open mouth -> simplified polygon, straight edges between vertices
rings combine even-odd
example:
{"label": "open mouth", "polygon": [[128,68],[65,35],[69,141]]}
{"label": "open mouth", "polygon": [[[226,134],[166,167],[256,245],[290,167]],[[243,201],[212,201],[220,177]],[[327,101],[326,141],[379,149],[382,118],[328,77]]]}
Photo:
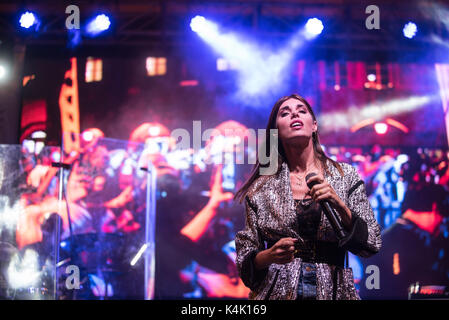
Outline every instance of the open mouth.
{"label": "open mouth", "polygon": [[301,120],[296,120],[294,121],[290,124],[291,129],[292,128],[302,128],[303,126],[303,122],[299,121]]}

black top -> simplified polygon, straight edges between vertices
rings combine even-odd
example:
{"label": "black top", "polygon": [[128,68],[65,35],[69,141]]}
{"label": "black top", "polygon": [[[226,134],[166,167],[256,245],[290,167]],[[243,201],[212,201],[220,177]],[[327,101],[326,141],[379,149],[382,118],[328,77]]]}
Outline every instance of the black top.
{"label": "black top", "polygon": [[321,209],[317,203],[312,200],[312,198],[308,198],[303,200],[295,199],[295,204],[298,222],[299,235],[306,241],[315,241],[317,237],[317,233],[319,226],[321,218]]}

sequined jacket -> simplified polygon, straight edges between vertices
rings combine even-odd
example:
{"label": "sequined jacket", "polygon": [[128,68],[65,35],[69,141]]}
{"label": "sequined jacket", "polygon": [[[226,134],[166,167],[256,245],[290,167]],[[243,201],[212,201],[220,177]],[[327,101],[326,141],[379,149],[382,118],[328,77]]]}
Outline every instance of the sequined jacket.
{"label": "sequined jacket", "polygon": [[[251,289],[249,298],[257,300],[269,299],[280,300],[295,300],[301,264],[301,258],[297,257],[288,264],[271,264],[266,270],[255,270],[253,262],[254,258],[259,251],[266,249],[265,245],[268,241],[272,243],[280,239],[279,233],[286,237],[298,237],[298,230],[295,207],[291,186],[288,166],[284,161],[276,174],[268,176],[260,176],[250,187],[245,197],[246,219],[245,229],[237,233],[235,238],[237,253],[236,262],[239,274],[245,285]],[[347,250],[361,257],[368,257],[378,252],[381,247],[381,240],[380,227],[376,221],[366,193],[364,184],[355,168],[347,163],[340,163],[345,175],[340,175],[339,171],[328,161],[328,172],[323,176],[351,211],[353,228],[350,232],[351,240]],[[336,299],[360,299],[354,285],[353,273],[350,268],[338,267],[324,263],[317,263],[317,299],[321,300]],[[326,216],[322,214],[316,240],[334,242],[338,241],[334,232]]]}

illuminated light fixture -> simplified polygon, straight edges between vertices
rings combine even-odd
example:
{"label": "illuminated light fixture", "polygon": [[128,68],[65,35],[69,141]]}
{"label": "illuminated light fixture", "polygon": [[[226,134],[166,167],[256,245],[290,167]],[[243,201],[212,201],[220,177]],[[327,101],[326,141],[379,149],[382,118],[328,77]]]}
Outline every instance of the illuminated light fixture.
{"label": "illuminated light fixture", "polygon": [[95,36],[109,29],[109,28],[111,24],[110,17],[105,14],[99,14],[92,20],[88,23],[86,29],[87,33],[93,36]]}
{"label": "illuminated light fixture", "polygon": [[374,124],[374,128],[377,134],[382,135],[386,134],[386,133],[388,130],[388,125],[385,123],[381,122]]}
{"label": "illuminated light fixture", "polygon": [[338,91],[341,89],[340,85],[336,84],[334,87],[335,90]]}
{"label": "illuminated light fixture", "polygon": [[130,264],[132,266],[134,266],[140,258],[147,248],[148,246],[148,244],[144,244],[140,249],[138,252],[131,261]]}
{"label": "illuminated light fixture", "polygon": [[[266,95],[273,93],[281,90],[289,73],[289,68],[293,62],[298,50],[305,42],[305,36],[306,32],[304,27],[299,29],[283,46],[271,47],[264,45],[262,46],[243,35],[236,32],[222,31],[219,29],[218,25],[202,16],[195,16],[190,22],[190,28],[194,32],[207,43],[224,59],[238,67],[237,72],[237,91],[235,95],[238,100],[256,99],[256,104],[263,101]],[[221,60],[217,62],[217,69],[226,69],[228,65]]]}
{"label": "illuminated light fixture", "polygon": [[375,121],[375,120],[370,118],[370,119],[363,120],[358,123],[352,127],[351,127],[350,131],[352,132],[356,132],[357,131],[363,127],[373,124]]}
{"label": "illuminated light fixture", "polygon": [[38,23],[38,22],[37,18],[35,14],[29,11],[27,11],[21,15],[19,21],[20,26],[25,29],[28,29],[34,25]]}
{"label": "illuminated light fixture", "polygon": [[410,131],[408,127],[401,123],[393,119],[389,118],[385,120],[386,123],[397,128],[398,129],[404,132],[404,133],[408,133]]}
{"label": "illuminated light fixture", "polygon": [[6,77],[7,72],[5,66],[1,65],[0,66],[0,80],[5,79],[3,78],[7,78]]}
{"label": "illuminated light fixture", "polygon": [[394,275],[398,275],[400,272],[400,266],[399,257],[399,253],[394,253],[393,258],[393,273]]}
{"label": "illuminated light fixture", "polygon": [[180,86],[196,86],[200,83],[196,80],[185,80],[180,82]]}
{"label": "illuminated light fixture", "polygon": [[[391,118],[386,118],[385,123],[379,122],[381,123],[376,123],[377,126],[378,124],[381,132],[383,128],[382,124],[383,125],[390,125],[397,128],[405,133],[407,133],[410,131],[408,127],[398,121],[395,120]],[[361,121],[353,126],[352,126],[350,130],[351,132],[355,132],[359,130],[364,127],[368,126],[374,123],[375,123],[375,119],[369,118]]]}
{"label": "illuminated light fixture", "polygon": [[85,82],[89,83],[90,82],[98,82],[102,80],[102,59],[98,58],[88,57],[86,62],[85,77]]}
{"label": "illuminated light fixture", "polygon": [[46,132],[39,130],[34,132],[31,135],[32,138],[35,139],[45,139],[47,136]]}
{"label": "illuminated light fixture", "polygon": [[367,77],[368,81],[372,82],[376,81],[376,75],[374,74],[368,74]]}
{"label": "illuminated light fixture", "polygon": [[412,39],[416,34],[418,30],[417,26],[416,24],[412,22],[409,22],[405,24],[403,28],[403,33],[404,37],[409,38],[407,39]]}
{"label": "illuminated light fixture", "polygon": [[165,75],[167,70],[167,59],[164,57],[147,57],[146,62],[146,66],[147,74],[148,76],[152,76]]}
{"label": "illuminated light fixture", "polygon": [[[284,90],[284,83],[288,81],[289,71],[300,48],[310,39],[314,38],[324,30],[323,22],[316,18],[312,18],[295,33],[281,46],[266,45],[262,45],[245,35],[234,31],[222,30],[219,25],[203,16],[198,15],[190,20],[190,28],[194,32],[213,48],[215,52],[219,54],[219,57],[225,59],[232,64],[236,64],[237,70],[236,74],[237,80],[235,97],[239,100],[256,99],[252,102],[257,105],[263,103],[267,95],[271,95],[279,91]],[[230,68],[224,60],[217,60],[217,70],[222,71]]]}
{"label": "illuminated light fixture", "polygon": [[306,35],[308,38],[312,38],[317,36],[323,32],[324,26],[321,20],[317,18],[309,18],[305,26]]}
{"label": "illuminated light fixture", "polygon": [[[33,73],[32,75],[24,76],[22,85],[25,87],[30,81],[35,79],[36,77]],[[1,75],[0,77],[1,79]]]}
{"label": "illuminated light fixture", "polygon": [[190,25],[191,29],[191,30],[197,33],[202,37],[207,38],[212,38],[218,36],[218,29],[217,25],[210,21],[205,18],[205,17],[198,15],[191,19]]}

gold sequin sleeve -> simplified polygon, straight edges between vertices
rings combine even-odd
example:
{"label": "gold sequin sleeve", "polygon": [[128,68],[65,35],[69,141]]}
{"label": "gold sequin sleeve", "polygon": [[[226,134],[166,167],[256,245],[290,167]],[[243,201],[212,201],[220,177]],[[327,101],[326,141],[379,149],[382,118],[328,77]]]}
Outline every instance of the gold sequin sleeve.
{"label": "gold sequin sleeve", "polygon": [[256,270],[253,261],[258,252],[264,249],[263,243],[258,233],[256,209],[247,196],[245,198],[245,212],[246,216],[245,229],[237,233],[235,239],[237,254],[236,262],[238,271],[241,278],[245,285],[253,290],[260,285],[267,272],[267,269],[263,270]]}
{"label": "gold sequin sleeve", "polygon": [[368,257],[373,255],[379,251],[382,245],[380,227],[375,218],[374,213],[369,201],[364,183],[356,169],[352,166],[346,164],[348,171],[348,178],[350,187],[348,191],[348,197],[347,204],[353,216],[353,220],[358,217],[360,219],[366,224],[366,239],[360,244],[360,248],[354,253],[362,257]]}

